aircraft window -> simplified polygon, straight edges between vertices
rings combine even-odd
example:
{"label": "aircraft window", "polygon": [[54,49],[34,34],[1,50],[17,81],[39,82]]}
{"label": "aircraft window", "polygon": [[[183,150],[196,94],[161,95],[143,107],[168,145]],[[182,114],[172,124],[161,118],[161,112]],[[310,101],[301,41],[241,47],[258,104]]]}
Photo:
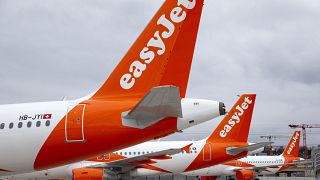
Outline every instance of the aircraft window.
{"label": "aircraft window", "polygon": [[136,152],[133,152],[134,155],[136,155]]}
{"label": "aircraft window", "polygon": [[45,123],[46,126],[50,126],[50,121],[48,119]]}
{"label": "aircraft window", "polygon": [[32,122],[30,121],[28,122],[27,123],[27,127],[30,128],[32,124]]}
{"label": "aircraft window", "polygon": [[194,151],[194,153],[197,153],[197,151]]}
{"label": "aircraft window", "polygon": [[10,123],[9,126],[10,129],[12,129],[14,125],[13,123]]}
{"label": "aircraft window", "polygon": [[41,125],[41,121],[37,121],[36,123],[36,127],[40,127]]}
{"label": "aircraft window", "polygon": [[143,154],[145,154],[144,150],[142,153]]}
{"label": "aircraft window", "polygon": [[129,152],[129,155],[131,155],[131,152]]}
{"label": "aircraft window", "polygon": [[122,155],[122,152],[120,152],[120,155]]}
{"label": "aircraft window", "polygon": [[22,128],[23,123],[21,122],[18,123],[18,128]]}
{"label": "aircraft window", "polygon": [[1,122],[0,129],[4,129],[5,125],[6,124],[2,123]]}
{"label": "aircraft window", "polygon": [[139,150],[138,155],[140,155],[140,151]]}
{"label": "aircraft window", "polygon": [[124,152],[125,155],[127,155],[127,152]]}

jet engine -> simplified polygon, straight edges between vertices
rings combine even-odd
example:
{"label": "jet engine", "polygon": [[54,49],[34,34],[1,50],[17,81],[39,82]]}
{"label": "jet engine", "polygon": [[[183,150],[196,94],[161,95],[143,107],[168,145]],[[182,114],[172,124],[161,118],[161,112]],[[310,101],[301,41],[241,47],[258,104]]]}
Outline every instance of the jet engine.
{"label": "jet engine", "polygon": [[201,176],[201,178],[199,179],[204,180],[215,180],[218,178],[215,176]]}
{"label": "jet engine", "polygon": [[253,180],[254,176],[254,172],[251,170],[240,170],[236,172],[236,174],[237,180]]}
{"label": "jet engine", "polygon": [[72,180],[89,180],[87,179],[94,180],[100,180],[104,178],[104,170],[101,168],[80,168],[78,169],[74,169],[72,173]]}

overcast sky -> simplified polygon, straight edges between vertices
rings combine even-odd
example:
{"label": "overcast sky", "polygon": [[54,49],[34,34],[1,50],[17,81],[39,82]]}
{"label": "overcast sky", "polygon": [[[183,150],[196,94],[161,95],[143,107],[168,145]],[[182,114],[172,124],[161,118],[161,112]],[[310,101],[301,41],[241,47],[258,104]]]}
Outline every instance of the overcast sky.
{"label": "overcast sky", "polygon": [[[320,0],[236,0],[207,0],[205,4],[187,93],[187,97],[217,100],[224,102],[230,108],[237,99],[236,95],[244,93],[256,93],[257,97],[250,138],[251,141],[261,141],[260,135],[291,135],[294,131],[288,128],[288,123],[320,123]],[[60,100],[65,96],[71,99],[84,96],[97,89],[105,80],[163,2],[163,0],[89,0],[0,0],[0,104],[43,101]],[[214,129],[220,119],[216,119],[180,134],[169,137],[168,139],[195,140],[203,138]],[[320,130],[313,129],[308,137],[308,144],[320,144]],[[281,144],[287,144],[288,137],[275,141]]]}

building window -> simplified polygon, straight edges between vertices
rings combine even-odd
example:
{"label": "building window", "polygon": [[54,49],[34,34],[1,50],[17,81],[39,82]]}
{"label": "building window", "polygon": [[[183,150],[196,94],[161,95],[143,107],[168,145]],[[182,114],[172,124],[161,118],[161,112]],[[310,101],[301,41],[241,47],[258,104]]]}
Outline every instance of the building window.
{"label": "building window", "polygon": [[45,123],[46,126],[50,126],[50,121],[48,119]]}
{"label": "building window", "polygon": [[10,129],[12,129],[14,125],[13,123],[10,123],[9,126]]}
{"label": "building window", "polygon": [[40,127],[41,125],[41,121],[37,121],[36,123],[36,127]]}
{"label": "building window", "polygon": [[27,121],[27,126],[29,129],[32,125],[32,122],[30,121],[28,123]]}
{"label": "building window", "polygon": [[22,128],[23,123],[21,122],[18,123],[18,128]]}

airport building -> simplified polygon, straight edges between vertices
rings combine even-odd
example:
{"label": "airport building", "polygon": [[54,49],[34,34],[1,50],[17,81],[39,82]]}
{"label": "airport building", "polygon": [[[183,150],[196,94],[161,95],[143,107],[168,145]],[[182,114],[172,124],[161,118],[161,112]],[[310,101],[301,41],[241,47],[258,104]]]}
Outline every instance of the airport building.
{"label": "airport building", "polygon": [[312,157],[314,169],[314,171],[316,179],[319,179],[320,180],[320,144],[319,146],[313,149],[312,152]]}

